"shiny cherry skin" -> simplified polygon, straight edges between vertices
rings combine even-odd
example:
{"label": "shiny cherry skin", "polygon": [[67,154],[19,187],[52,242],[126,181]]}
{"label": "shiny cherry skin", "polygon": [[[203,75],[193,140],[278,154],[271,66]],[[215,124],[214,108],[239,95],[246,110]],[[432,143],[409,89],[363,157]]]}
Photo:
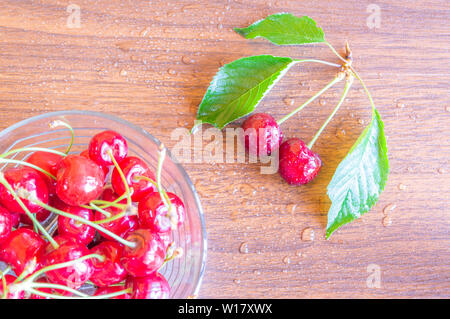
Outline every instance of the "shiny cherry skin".
{"label": "shiny cherry skin", "polygon": [[154,233],[150,230],[141,228],[136,230],[125,237],[126,240],[136,244],[137,245],[133,248],[125,246],[121,260],[122,264],[131,276],[136,277],[144,277],[149,275],[158,270],[162,265],[164,263],[166,252],[164,245],[158,234]]}
{"label": "shiny cherry skin", "polygon": [[[63,236],[58,236],[54,238],[60,246],[55,250],[48,242],[42,254],[42,266],[45,267],[56,264],[76,260],[91,253],[83,244],[78,243],[75,239]],[[46,272],[46,276],[50,282],[67,286],[74,289],[77,289],[83,285],[91,276],[93,272],[92,258],[84,260],[78,262],[72,266],[49,271]]]}
{"label": "shiny cherry skin", "polygon": [[90,279],[96,286],[101,287],[106,287],[111,285],[116,284],[124,280],[127,276],[127,272],[120,262],[122,255],[123,249],[123,245],[115,241],[105,241],[91,249],[91,253],[95,253],[104,256],[106,260],[102,261],[97,259],[93,259],[93,274]]}
{"label": "shiny cherry skin", "polygon": [[[21,188],[26,190],[34,197],[46,204],[48,203],[48,190],[46,182],[42,178],[36,170],[28,167],[18,167],[16,168],[10,168],[4,172],[4,177],[15,191]],[[5,208],[11,212],[17,212],[25,214],[25,212],[6,188],[0,183],[0,201]],[[36,213],[42,210],[42,207],[25,199],[21,199],[31,213]]]}
{"label": "shiny cherry skin", "polygon": [[12,223],[13,223],[11,215],[6,209],[0,206],[0,243],[1,243],[9,237],[12,231]]}
{"label": "shiny cherry skin", "polygon": [[10,212],[11,219],[13,228],[17,228],[19,225],[21,221],[21,217],[26,215],[24,215],[16,212]]}
{"label": "shiny cherry skin", "polygon": [[[25,299],[26,295],[24,290],[17,291],[11,291],[12,285],[14,285],[13,283],[16,279],[16,277],[8,274],[5,277],[7,288],[6,300],[7,299]],[[3,285],[1,279],[0,282],[0,296],[2,296],[4,292],[3,289]]]}
{"label": "shiny cherry skin", "polygon": [[184,204],[178,196],[172,193],[167,192],[172,207],[171,212],[172,216],[168,213],[168,209],[162,200],[160,194],[157,192],[153,192],[146,196],[139,202],[138,209],[140,226],[143,228],[149,228],[155,232],[166,232],[174,230],[184,223],[186,215]]}
{"label": "shiny cherry skin", "polygon": [[[138,226],[138,217],[135,215],[126,215],[123,217],[106,223],[102,223],[101,226],[106,229],[123,238],[130,232],[135,230]],[[118,197],[111,188],[106,188],[102,195],[102,199],[106,201],[114,201]],[[122,210],[118,208],[114,207],[109,207],[105,209],[105,210],[111,213],[112,216],[116,215],[122,212]],[[94,218],[96,222],[97,221],[102,220],[108,218],[102,213],[96,210]],[[113,238],[103,232],[99,231],[100,235],[106,239],[113,240]],[[119,202],[122,204],[126,204],[126,199]]]}
{"label": "shiny cherry skin", "polygon": [[279,164],[279,172],[282,178],[288,183],[294,185],[299,185],[306,184],[313,180],[318,173],[322,165],[322,162],[318,154],[311,151],[302,140],[296,138],[292,138],[282,143],[280,147],[279,156],[280,157]]}
{"label": "shiny cherry skin", "polygon": [[[125,286],[112,286],[108,287],[101,287],[96,290],[94,294],[94,296],[98,296],[108,294],[114,293],[125,289]],[[131,298],[130,294],[126,293],[127,294],[122,294],[108,299],[131,299]]]}
{"label": "shiny cherry skin", "polygon": [[245,135],[245,147],[251,154],[267,156],[278,149],[282,141],[283,137],[282,132],[274,118],[268,114],[264,113],[256,113],[247,118],[243,123],[242,126]]}
{"label": "shiny cherry skin", "polygon": [[45,241],[36,233],[32,230],[24,228],[20,228],[11,232],[10,236],[5,240],[4,240],[0,246],[0,259],[6,263],[11,265],[16,274],[21,274],[26,269],[28,273],[32,273],[39,269],[41,265],[40,260],[40,254],[45,245]]}
{"label": "shiny cherry skin", "polygon": [[[27,162],[36,166],[48,172],[56,177],[59,162],[62,160],[63,156],[56,154],[42,151],[38,151],[31,154],[26,161]],[[49,195],[56,194],[56,181],[44,174],[38,171],[41,177],[46,181],[48,189]]]}
{"label": "shiny cherry skin", "polygon": [[[146,163],[142,160],[136,157],[131,156],[124,159],[119,165],[123,172],[127,182],[130,188],[133,188],[132,200],[137,202],[144,196],[152,191],[156,191],[156,187],[150,182],[142,179],[136,181],[135,177],[140,176],[145,176],[155,181],[155,177]],[[111,176],[111,183],[115,192],[119,195],[125,194],[125,186],[121,178],[119,173],[115,167]]]}
{"label": "shiny cherry skin", "polygon": [[113,165],[113,161],[108,153],[108,149],[112,152],[114,159],[119,163],[126,157],[128,152],[128,148],[126,140],[118,133],[112,130],[108,130],[99,133],[94,136],[91,140],[89,144],[89,157],[98,164],[102,166],[108,166]]}
{"label": "shiny cherry skin", "polygon": [[170,287],[166,279],[159,273],[156,272],[152,274],[144,277],[128,277],[125,286],[132,289],[131,297],[133,299],[168,299],[170,295]]}
{"label": "shiny cherry skin", "polygon": [[[43,209],[35,214],[35,218],[40,222],[43,222],[47,220],[47,219],[51,214],[51,212],[45,209]],[[58,205],[62,202],[64,206],[65,204],[54,194],[49,196],[48,204],[53,207],[58,208],[59,208]],[[31,220],[28,216],[24,214],[20,214],[20,222],[21,222],[26,225],[33,225],[33,223]]]}
{"label": "shiny cherry skin", "polygon": [[[110,168],[108,166],[104,166],[100,165],[104,173],[105,177],[106,177],[109,172]],[[89,150],[86,150],[82,152],[81,151],[80,156],[82,156],[86,158],[90,159],[89,154]]]}
{"label": "shiny cherry skin", "polygon": [[105,176],[101,167],[91,160],[79,155],[69,155],[63,159],[60,163],[57,175],[57,181],[56,192],[59,198],[67,204],[73,206],[78,206],[89,203],[90,201],[99,197],[103,189]]}
{"label": "shiny cherry skin", "polygon": [[[58,234],[64,236],[71,237],[75,239],[80,243],[86,245],[90,243],[94,239],[96,232],[95,228],[91,226],[81,223],[71,218],[69,218],[59,215],[58,218]],[[89,209],[78,206],[71,206],[67,205],[59,210],[72,214],[90,221],[94,221],[94,213]]]}

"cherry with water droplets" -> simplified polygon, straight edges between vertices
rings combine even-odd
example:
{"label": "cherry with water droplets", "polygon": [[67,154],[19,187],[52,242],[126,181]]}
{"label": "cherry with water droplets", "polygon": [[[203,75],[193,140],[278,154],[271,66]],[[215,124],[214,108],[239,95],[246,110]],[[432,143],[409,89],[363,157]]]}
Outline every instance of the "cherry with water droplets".
{"label": "cherry with water droplets", "polygon": [[168,208],[163,201],[160,194],[157,192],[153,192],[146,196],[139,202],[138,209],[140,226],[143,228],[149,228],[155,232],[166,232],[174,230],[184,222],[186,215],[184,204],[178,196],[172,193],[168,192],[167,195],[170,201],[171,209],[171,213],[168,212]]}
{"label": "cherry with water droplets", "polygon": [[[36,198],[46,204],[48,203],[48,190],[46,182],[40,175],[38,171],[28,167],[19,167],[15,168],[11,168],[5,171],[4,174],[5,179],[16,192],[21,188],[27,191],[30,195],[32,197]],[[11,212],[17,212],[25,214],[25,212],[15,199],[11,193],[7,190],[3,184],[0,184],[0,201],[5,208]],[[21,198],[24,204],[31,213],[36,213],[42,210],[42,207],[25,199]]]}
{"label": "cherry with water droplets", "polygon": [[313,180],[318,173],[322,165],[322,162],[318,154],[310,150],[304,142],[297,138],[292,138],[282,143],[280,147],[279,154],[279,172],[282,178],[288,183],[294,185],[299,185],[306,184]]}
{"label": "cherry with water droplets", "polygon": [[123,250],[123,245],[114,241],[104,241],[91,249],[91,253],[94,253],[103,256],[105,259],[101,261],[97,259],[92,259],[93,269],[93,273],[90,279],[96,286],[105,287],[121,282],[127,277],[127,272],[120,262]]}
{"label": "cherry with water droplets", "polygon": [[[55,176],[56,176],[59,162],[62,160],[63,156],[53,153],[41,151],[38,151],[33,153],[27,158],[26,162],[30,163],[42,169]],[[56,194],[56,181],[45,174],[38,171],[41,177],[46,181],[49,195]]]}
{"label": "cherry with water droplets", "polygon": [[[104,173],[105,177],[106,177],[109,172],[110,169],[109,166],[105,166],[99,165],[102,169]],[[84,158],[90,159],[89,154],[89,150],[86,150],[82,152],[81,151],[80,156],[86,157]]]}
{"label": "cherry with water droplets", "polygon": [[279,126],[273,117],[265,113],[257,113],[250,116],[243,122],[242,127],[244,131],[245,145],[246,149],[252,154],[265,156],[270,155],[279,148],[283,138],[282,132]]}
{"label": "cherry with water droplets", "polygon": [[162,241],[158,235],[150,230],[141,228],[130,233],[124,238],[128,241],[135,243],[135,247],[129,247],[125,246],[122,254],[121,262],[130,275],[137,277],[142,277],[147,276],[158,270],[164,262],[166,254],[166,250]]}
{"label": "cherry with water droplets", "polygon": [[170,287],[166,279],[159,273],[156,272],[152,274],[144,277],[128,277],[125,286],[132,289],[131,297],[133,299],[165,299],[169,298],[170,294]]}
{"label": "cherry with water droplets", "polygon": [[11,232],[9,237],[0,244],[0,259],[11,266],[16,274],[21,274],[25,269],[30,274],[39,269],[40,267],[40,251],[44,248],[45,242],[39,235],[32,230],[24,228],[20,228]]}
{"label": "cherry with water droplets", "polygon": [[99,197],[103,189],[105,176],[101,167],[91,160],[79,155],[69,155],[63,159],[60,163],[57,175],[57,184],[56,191],[59,198],[67,204],[73,206],[78,206],[89,203],[90,201]]}
{"label": "cherry with water droplets", "polygon": [[[124,159],[119,165],[122,170],[128,185],[131,188],[133,188],[133,193],[131,197],[133,201],[138,202],[142,197],[151,192],[156,191],[156,187],[150,182],[143,179],[137,179],[138,176],[144,176],[149,178],[155,181],[155,177],[146,163],[142,160],[136,157],[131,156]],[[126,190],[124,183],[117,169],[115,168],[111,176],[111,183],[114,190],[118,195],[124,194]]]}
{"label": "cherry with water droplets", "polygon": [[[58,234],[64,236],[71,237],[75,239],[79,242],[85,245],[89,244],[94,238],[96,233],[95,229],[91,226],[82,223],[72,218],[65,217],[59,214],[58,219]],[[94,213],[89,209],[78,206],[74,206],[64,205],[66,206],[59,209],[63,211],[72,214],[90,221],[94,221]]]}
{"label": "cherry with water droplets", "polygon": [[89,157],[98,164],[102,166],[109,166],[114,164],[109,153],[111,152],[115,160],[119,163],[127,156],[128,148],[126,140],[118,133],[112,130],[108,130],[99,133],[94,136],[91,140],[89,144]]}

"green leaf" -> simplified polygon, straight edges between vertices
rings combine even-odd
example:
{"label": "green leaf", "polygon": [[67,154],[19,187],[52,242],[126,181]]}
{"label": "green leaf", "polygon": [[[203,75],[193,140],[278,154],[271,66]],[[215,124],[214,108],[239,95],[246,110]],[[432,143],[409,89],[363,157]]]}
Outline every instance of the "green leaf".
{"label": "green leaf", "polygon": [[258,21],[246,28],[235,28],[236,32],[248,39],[252,39],[258,37],[262,37],[277,45],[299,45],[313,43],[325,42],[324,34],[321,28],[316,26],[316,22],[307,16],[297,17],[288,13],[276,13],[278,14],[271,15],[262,20]]}
{"label": "green leaf", "polygon": [[218,71],[210,85],[199,107],[197,119],[211,124],[220,129],[229,123],[250,113],[254,110],[261,100],[276,82],[296,62],[287,57],[276,57],[269,55],[261,55],[242,58],[225,65]]}
{"label": "green leaf", "polygon": [[384,125],[377,110],[373,108],[373,116],[370,124],[365,129],[342,162],[339,165],[330,183],[327,188],[327,193],[332,203],[328,215],[328,221],[326,235],[327,240],[334,231],[343,225],[352,221],[371,209],[376,202],[386,183],[389,171],[386,141],[384,133]]}

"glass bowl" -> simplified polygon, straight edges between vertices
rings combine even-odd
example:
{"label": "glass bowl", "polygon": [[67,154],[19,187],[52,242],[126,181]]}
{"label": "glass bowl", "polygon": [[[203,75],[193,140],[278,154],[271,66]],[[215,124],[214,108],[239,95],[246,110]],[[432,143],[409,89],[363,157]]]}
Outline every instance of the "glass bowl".
{"label": "glass bowl", "polygon": [[[119,132],[128,141],[129,155],[137,156],[146,161],[152,170],[156,172],[158,157],[158,148],[161,143],[154,137],[143,129],[116,117],[102,113],[86,111],[63,111],[43,114],[19,122],[0,132],[0,153],[19,148],[35,146],[56,149],[64,152],[70,141],[70,134],[67,128],[61,127],[50,129],[48,124],[55,120],[62,120],[70,124],[74,128],[75,138],[71,153],[79,153],[86,149],[92,136],[104,130],[113,130]],[[161,175],[163,187],[179,196],[184,202],[187,214],[185,223],[172,234],[177,247],[182,247],[183,255],[165,264],[160,271],[168,281],[171,287],[171,298],[181,298],[196,297],[200,287],[205,267],[207,246],[205,222],[200,202],[196,191],[184,168],[173,159],[169,151],[167,153]],[[10,157],[16,159],[25,159],[31,152],[22,152]],[[0,265],[0,269],[4,269],[5,265]]]}

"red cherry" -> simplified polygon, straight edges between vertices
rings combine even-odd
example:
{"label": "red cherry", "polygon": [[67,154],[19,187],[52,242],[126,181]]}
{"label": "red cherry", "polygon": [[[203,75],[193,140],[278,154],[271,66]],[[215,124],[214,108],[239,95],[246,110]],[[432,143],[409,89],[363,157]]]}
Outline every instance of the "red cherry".
{"label": "red cherry", "polygon": [[[47,220],[47,219],[51,214],[51,212],[45,209],[43,209],[35,214],[35,218],[40,222],[43,222]],[[50,195],[48,201],[50,206],[57,208],[59,208],[58,205],[63,202],[54,194],[55,195]],[[33,225],[33,223],[30,218],[26,215],[24,214],[20,214],[20,222],[21,222],[26,225]]]}
{"label": "red cherry", "polygon": [[170,232],[164,232],[162,233],[158,233],[159,236],[164,245],[164,246],[167,251],[168,246],[173,242],[172,237],[172,233]]}
{"label": "red cherry", "polygon": [[[104,166],[100,165],[104,173],[105,177],[106,177],[109,172],[110,168],[108,166]],[[86,150],[82,152],[81,151],[80,156],[82,156],[86,158],[90,159],[89,154],[89,150]]]}
{"label": "red cherry", "polygon": [[[49,244],[45,247],[44,253],[42,255],[42,264],[44,267],[70,261],[73,261],[91,253],[85,246],[75,241],[74,239],[63,236],[59,236],[54,238],[59,244],[59,248],[55,249]],[[93,272],[92,259],[87,259],[77,262],[71,266],[49,271],[46,272],[46,276],[50,282],[64,285],[70,288],[77,289],[83,285],[91,276]]]}
{"label": "red cherry", "polygon": [[105,257],[105,261],[101,261],[97,259],[93,259],[92,263],[93,265],[93,274],[90,279],[95,285],[101,287],[106,287],[118,283],[122,281],[126,278],[127,274],[125,268],[121,265],[120,260],[122,256],[123,249],[123,245],[117,242],[113,241],[105,241],[96,246],[91,249],[91,253],[99,254]]}
{"label": "red cherry", "polygon": [[[108,294],[114,293],[125,289],[125,287],[123,286],[111,286],[109,287],[102,287],[98,288],[94,294],[94,296],[98,296]],[[131,299],[131,298],[130,294],[126,293],[127,294],[122,294],[108,299]]]}
{"label": "red cherry", "polygon": [[170,294],[170,287],[166,279],[159,273],[156,272],[148,276],[142,277],[128,277],[125,286],[132,289],[131,298],[134,299],[165,299],[169,298]]}
{"label": "red cherry", "polygon": [[[13,189],[16,191],[21,188],[26,190],[34,197],[46,204],[48,203],[48,191],[46,183],[35,169],[27,167],[21,167],[19,168],[12,168],[5,171],[4,176]],[[11,212],[17,212],[25,214],[24,210],[20,206],[4,185],[0,184],[0,201],[6,209],[7,209]],[[25,199],[21,199],[25,205],[29,209],[31,213],[36,213],[42,210],[42,207],[36,204],[32,203]]]}
{"label": "red cherry", "polygon": [[[58,164],[63,157],[60,155],[52,153],[42,151],[38,151],[30,155],[26,161],[27,162],[36,166],[46,171],[55,176],[56,176],[58,168]],[[42,178],[46,181],[48,189],[49,195],[56,194],[56,181],[52,179],[46,175],[40,172],[38,172]]]}
{"label": "red cherry", "polygon": [[[95,229],[91,226],[84,224],[73,219],[58,215],[58,231],[59,235],[75,238],[79,242],[86,245],[90,243],[94,239],[95,235]],[[71,206],[67,205],[59,210],[72,214],[90,221],[94,221],[94,213],[89,209],[84,208],[79,206]]]}
{"label": "red cherry", "polygon": [[1,243],[8,238],[11,233],[12,229],[12,219],[11,215],[7,210],[0,206],[0,243]]}
{"label": "red cherry", "polygon": [[[16,277],[11,275],[6,274],[5,277],[7,287],[7,291],[6,298],[9,299],[25,299],[25,291],[23,290],[18,291],[14,291],[14,286],[13,282],[15,281]],[[2,280],[0,280],[0,296],[4,294]]]}
{"label": "red cherry", "polygon": [[46,243],[38,234],[31,230],[23,228],[19,228],[11,233],[9,237],[5,240],[4,240],[0,246],[0,259],[11,265],[16,274],[21,274],[25,269],[31,274],[40,268],[40,253]]}
{"label": "red cherry", "polygon": [[279,157],[280,155],[279,168],[279,174],[290,184],[297,185],[306,184],[312,180],[318,173],[322,165],[322,162],[318,154],[311,151],[302,140],[296,138],[292,138],[282,143],[280,147]]}
{"label": "red cherry", "polygon": [[183,224],[186,214],[184,205],[180,198],[174,194],[169,192],[167,194],[170,200],[172,207],[172,216],[168,214],[168,210],[161,198],[160,194],[157,192],[153,192],[142,199],[139,203],[138,209],[140,225],[143,228],[149,228],[155,232],[167,232],[175,229],[179,226]]}
{"label": "red cherry", "polygon": [[89,144],[89,157],[98,164],[102,166],[109,166],[114,164],[108,152],[109,149],[112,153],[114,158],[119,164],[127,155],[128,149],[126,140],[118,133],[110,130],[96,134],[92,139]]}
{"label": "red cherry", "polygon": [[159,236],[148,229],[140,229],[128,234],[125,239],[136,244],[137,245],[133,248],[125,246],[121,260],[122,264],[132,277],[142,277],[147,276],[158,270],[164,262],[166,252],[164,245]]}
{"label": "red cherry", "polygon": [[[101,226],[106,229],[116,234],[121,237],[125,237],[128,233],[135,230],[138,226],[138,217],[135,215],[125,215],[125,216],[106,223],[102,223]],[[106,201],[114,201],[118,196],[114,193],[112,189],[108,188],[104,190],[102,195],[102,199]],[[104,209],[108,212],[111,213],[112,217],[122,212],[122,210],[116,207],[111,207]],[[102,212],[96,211],[94,217],[95,221],[103,220],[107,218]],[[100,235],[107,239],[116,240],[104,233],[99,231]],[[118,203],[126,204],[126,199],[123,200]]]}
{"label": "red cherry", "polygon": [[104,184],[104,174],[102,168],[90,159],[77,155],[69,155],[62,160],[57,175],[57,184],[56,191],[59,198],[67,204],[73,206],[78,206],[89,203],[92,200],[96,199],[101,194]]}
{"label": "red cherry", "polygon": [[[124,159],[119,165],[123,172],[127,182],[130,188],[133,188],[132,200],[136,202],[140,200],[144,196],[152,191],[156,191],[156,187],[150,182],[142,179],[138,180],[135,179],[136,176],[145,176],[155,181],[155,177],[146,163],[142,160],[136,157],[131,156]],[[114,190],[118,195],[124,194],[126,190],[123,182],[119,173],[115,167],[111,176],[111,183]]]}
{"label": "red cherry", "polygon": [[271,155],[271,153],[277,150],[282,142],[283,136],[282,132],[274,118],[266,113],[256,113],[247,118],[242,125],[245,135],[245,148],[251,153],[255,155]]}
{"label": "red cherry", "polygon": [[14,212],[10,212],[11,220],[12,224],[11,224],[13,228],[17,228],[19,225],[21,221],[21,216],[26,216],[19,213]]}

